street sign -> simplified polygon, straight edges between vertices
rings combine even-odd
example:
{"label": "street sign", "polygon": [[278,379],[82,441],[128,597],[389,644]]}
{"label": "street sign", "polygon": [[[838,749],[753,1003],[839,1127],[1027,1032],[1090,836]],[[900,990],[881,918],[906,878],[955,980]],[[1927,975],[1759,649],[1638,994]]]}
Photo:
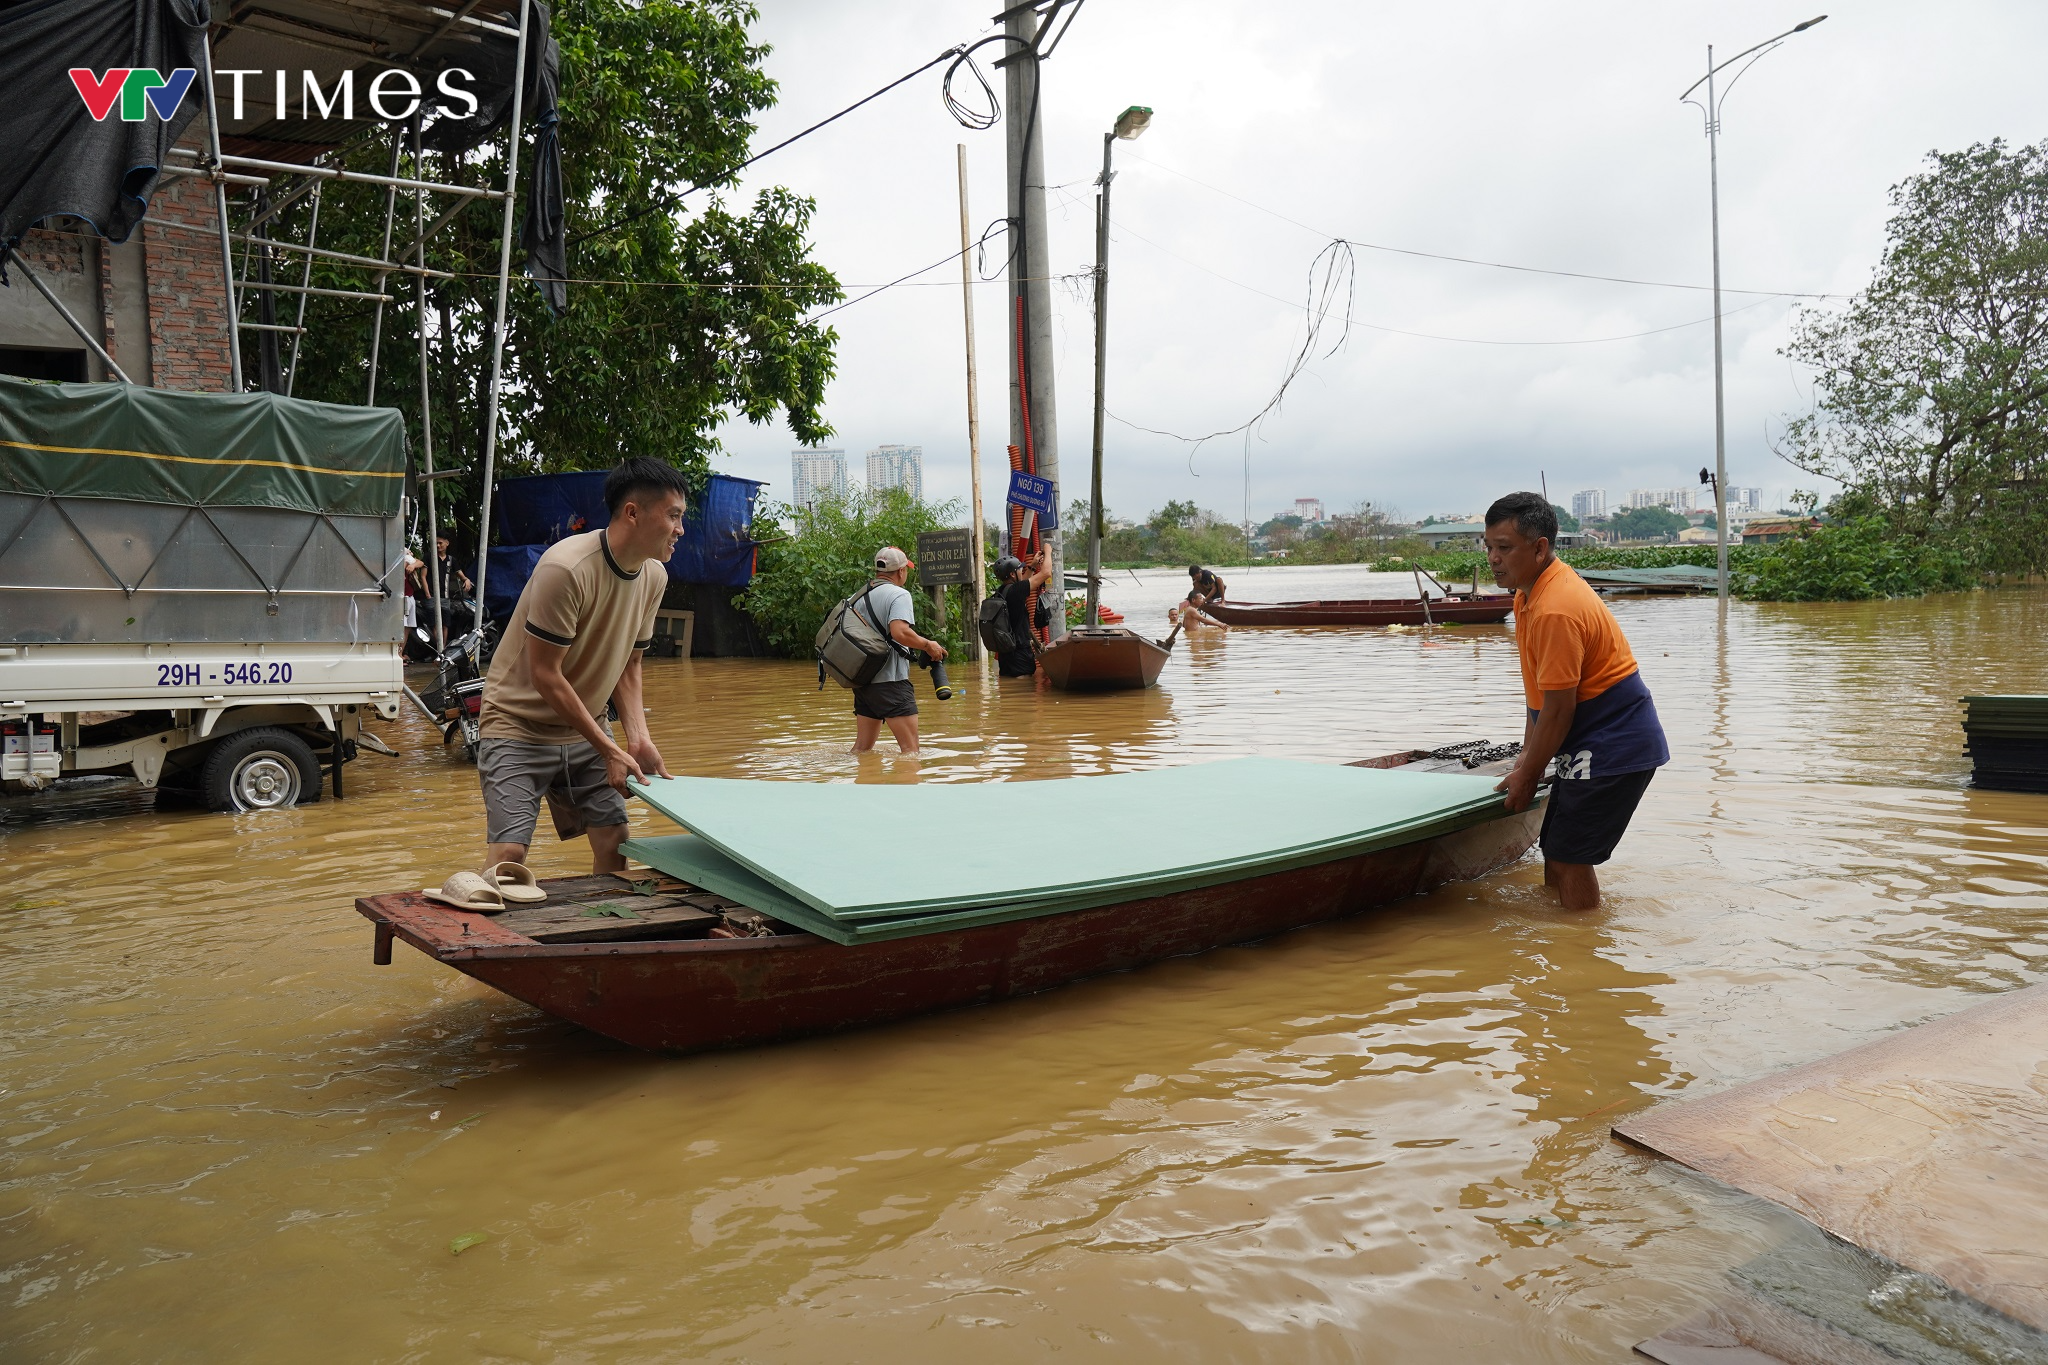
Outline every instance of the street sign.
{"label": "street sign", "polygon": [[963,528],[919,533],[916,539],[916,559],[920,585],[927,587],[968,585],[971,580],[971,532]]}
{"label": "street sign", "polygon": [[1013,471],[1007,501],[1037,515],[1041,530],[1058,530],[1058,498],[1057,487],[1052,481],[1020,471]]}

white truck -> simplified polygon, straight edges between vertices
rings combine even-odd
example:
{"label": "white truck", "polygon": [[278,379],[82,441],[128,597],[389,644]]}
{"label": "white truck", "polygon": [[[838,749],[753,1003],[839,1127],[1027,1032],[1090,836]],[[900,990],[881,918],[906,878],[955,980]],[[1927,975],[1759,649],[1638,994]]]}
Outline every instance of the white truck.
{"label": "white truck", "polygon": [[218,810],[265,810],[318,799],[326,776],[341,796],[343,767],[361,745],[389,752],[362,724],[371,717],[394,720],[405,691],[401,647],[407,462],[404,427],[397,411],[314,403],[266,394],[186,394],[114,384],[47,384],[0,376],[0,792],[44,791],[68,776],[111,773],[186,792]]}

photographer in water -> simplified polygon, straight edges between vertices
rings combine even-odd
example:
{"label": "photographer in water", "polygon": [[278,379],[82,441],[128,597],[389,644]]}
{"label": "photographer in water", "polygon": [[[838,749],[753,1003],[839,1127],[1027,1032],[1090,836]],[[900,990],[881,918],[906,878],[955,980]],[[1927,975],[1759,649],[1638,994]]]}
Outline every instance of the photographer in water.
{"label": "photographer in water", "polygon": [[998,672],[1001,677],[1030,677],[1037,669],[1033,640],[1033,605],[1051,574],[1049,555],[1042,549],[1028,565],[1016,558],[1007,555],[997,560],[993,568],[1000,585],[995,593],[1004,605],[1011,647],[997,651]]}
{"label": "photographer in water", "polygon": [[885,722],[904,754],[914,754],[919,750],[918,709],[910,676],[908,651],[921,651],[935,661],[946,658],[945,646],[922,636],[915,630],[913,598],[905,585],[909,571],[916,566],[901,549],[890,545],[876,552],[869,592],[855,600],[852,609],[899,647],[868,685],[853,689],[853,707],[856,720],[855,754],[871,752]]}

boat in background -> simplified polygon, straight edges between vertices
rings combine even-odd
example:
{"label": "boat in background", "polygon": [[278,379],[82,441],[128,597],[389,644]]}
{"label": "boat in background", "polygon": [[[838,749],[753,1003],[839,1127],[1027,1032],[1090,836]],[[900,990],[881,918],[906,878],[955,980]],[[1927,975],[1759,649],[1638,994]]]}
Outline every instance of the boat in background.
{"label": "boat in background", "polygon": [[1051,685],[1062,690],[1081,691],[1131,690],[1154,686],[1167,660],[1179,628],[1164,641],[1156,641],[1127,627],[1115,626],[1076,627],[1044,647],[1037,661]]}
{"label": "boat in background", "polygon": [[1254,603],[1219,601],[1205,604],[1203,613],[1229,626],[1374,626],[1452,624],[1466,625],[1502,623],[1512,612],[1511,594],[1454,594],[1440,598],[1413,598]]}

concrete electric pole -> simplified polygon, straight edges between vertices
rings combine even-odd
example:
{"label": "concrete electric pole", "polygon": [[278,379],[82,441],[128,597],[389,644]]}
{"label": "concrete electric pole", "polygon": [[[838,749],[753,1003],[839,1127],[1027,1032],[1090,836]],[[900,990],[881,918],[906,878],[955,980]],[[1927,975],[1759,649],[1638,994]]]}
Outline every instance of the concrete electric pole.
{"label": "concrete electric pole", "polygon": [[[1032,49],[1041,22],[1035,9],[1020,4],[1005,15],[1006,33],[1017,40],[1004,59],[1006,104],[1007,204],[1013,239],[1010,261],[1011,288],[1007,328],[1010,338],[1011,443],[1031,453],[1036,476],[1051,481],[1059,495],[1049,243],[1046,235],[1042,135],[1037,56]],[[1049,586],[1056,601],[1064,602],[1064,567],[1058,531],[1044,536],[1052,570]],[[1064,607],[1051,613],[1049,628],[1052,639],[1066,634]]]}

